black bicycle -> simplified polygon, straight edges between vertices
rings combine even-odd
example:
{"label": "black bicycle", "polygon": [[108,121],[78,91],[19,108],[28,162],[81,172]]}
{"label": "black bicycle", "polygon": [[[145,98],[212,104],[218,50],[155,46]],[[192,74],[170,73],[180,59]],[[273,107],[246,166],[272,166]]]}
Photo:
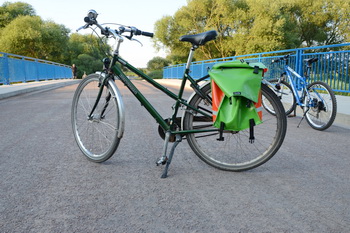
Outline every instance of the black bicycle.
{"label": "black bicycle", "polygon": [[[97,14],[94,10],[90,10],[85,18],[86,23],[82,28],[94,26],[101,30],[101,34],[117,41],[110,58],[104,59],[104,68],[100,73],[90,75],[81,81],[76,90],[73,100],[71,117],[74,136],[81,151],[92,162],[103,162],[110,158],[115,152],[123,135],[125,118],[123,100],[115,80],[120,80],[127,87],[159,124],[160,135],[164,140],[163,153],[156,165],[166,165],[162,177],[166,177],[176,146],[185,138],[196,155],[206,163],[219,169],[231,171],[242,171],[254,168],[268,161],[279,149],[284,139],[286,131],[286,117],[281,103],[272,90],[262,84],[262,95],[267,105],[276,112],[272,115],[263,109],[263,123],[254,127],[255,139],[254,144],[249,141],[249,129],[238,131],[223,130],[213,127],[211,86],[209,81],[200,86],[199,82],[205,80],[208,76],[195,81],[190,75],[190,67],[195,50],[206,43],[215,39],[217,35],[216,31],[210,31],[194,35],[186,35],[181,37],[181,41],[188,42],[192,44],[180,89],[178,94],[173,93],[133,66],[119,56],[119,48],[124,39],[132,40],[134,36],[142,35],[152,37],[152,33],[141,31],[137,28],[120,25],[119,29],[112,29],[97,23]],[[155,108],[125,74],[117,63],[128,69],[148,82],[174,100],[174,105],[168,106],[174,110],[171,117],[162,117]],[[194,92],[187,100],[183,98],[183,94],[186,81],[190,82]],[[168,154],[168,146],[170,142],[174,143]],[[184,110],[181,118],[180,113],[182,108]]]}

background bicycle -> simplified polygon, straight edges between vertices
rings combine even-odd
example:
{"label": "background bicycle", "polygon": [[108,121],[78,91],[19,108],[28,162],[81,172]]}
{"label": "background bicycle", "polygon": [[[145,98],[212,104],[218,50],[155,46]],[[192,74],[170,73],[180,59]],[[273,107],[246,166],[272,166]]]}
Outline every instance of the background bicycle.
{"label": "background bicycle", "polygon": [[[316,130],[324,130],[330,127],[333,123],[336,117],[337,109],[337,103],[335,95],[332,89],[327,83],[320,81],[314,81],[310,80],[310,71],[312,67],[312,64],[319,60],[316,58],[305,59],[306,67],[305,77],[299,74],[288,65],[290,55],[287,55],[272,61],[272,64],[283,62],[284,63],[280,78],[269,80],[263,80],[276,94],[280,99],[285,109],[286,115],[295,116],[296,106],[300,106],[303,111],[302,121],[305,117],[309,125]],[[289,115],[293,112],[294,110],[294,115]]]}
{"label": "background bicycle", "polygon": [[[269,108],[274,110],[274,114],[263,111],[263,123],[255,126],[254,131],[255,140],[251,141],[252,130],[248,129],[238,131],[219,129],[213,126],[212,94],[210,81],[199,87],[198,82],[208,77],[195,81],[190,75],[190,68],[195,49],[216,38],[217,32],[210,31],[194,35],[184,35],[179,40],[191,43],[188,61],[179,92],[175,94],[155,81],[133,66],[119,56],[119,49],[124,39],[133,40],[136,35],[152,36],[154,34],[147,32],[143,32],[134,27],[119,25],[119,29],[113,29],[97,23],[97,12],[91,9],[85,19],[86,24],[82,28],[87,28],[94,25],[100,30],[102,35],[117,40],[110,57],[104,59],[104,69],[97,74],[90,75],[81,82],[74,95],[72,106],[72,128],[77,143],[81,151],[92,162],[102,162],[108,160],[115,152],[123,135],[125,118],[123,99],[115,82],[117,78],[124,84],[146,109],[159,125],[159,134],[164,140],[163,154],[156,164],[166,165],[162,177],[165,178],[176,146],[185,138],[194,152],[198,157],[211,166],[224,170],[233,171],[244,171],[261,165],[273,157],[282,144],[286,131],[286,117],[280,102],[274,93],[266,85],[261,85],[262,96]],[[174,111],[170,117],[163,117],[124,73],[118,63],[148,82],[174,100],[174,104],[168,107]],[[184,86],[188,80],[194,91],[188,100],[183,99]],[[168,151],[169,141],[174,143],[169,153]],[[262,69],[257,69],[258,73],[262,74]],[[182,109],[182,118],[179,114]],[[252,68],[252,72],[257,70]]]}

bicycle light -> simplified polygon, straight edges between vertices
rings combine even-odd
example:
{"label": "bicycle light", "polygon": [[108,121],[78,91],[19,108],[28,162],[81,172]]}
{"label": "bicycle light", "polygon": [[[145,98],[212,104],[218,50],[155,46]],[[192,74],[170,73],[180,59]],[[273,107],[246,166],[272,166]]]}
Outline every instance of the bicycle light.
{"label": "bicycle light", "polygon": [[98,14],[95,10],[89,10],[88,13],[87,17],[91,20],[95,20],[97,18]]}
{"label": "bicycle light", "polygon": [[102,61],[104,65],[104,68],[107,69],[109,68],[111,60],[107,57],[102,60]]}
{"label": "bicycle light", "polygon": [[267,71],[268,73],[268,68],[264,68],[263,70],[262,77],[264,77],[264,75]]}

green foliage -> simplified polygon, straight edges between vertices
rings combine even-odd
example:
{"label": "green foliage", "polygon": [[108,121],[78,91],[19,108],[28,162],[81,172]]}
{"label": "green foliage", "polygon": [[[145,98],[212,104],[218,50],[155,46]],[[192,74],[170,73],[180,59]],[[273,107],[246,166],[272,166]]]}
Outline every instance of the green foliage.
{"label": "green foliage", "polygon": [[149,71],[148,76],[154,79],[162,79],[163,77],[163,68],[170,65],[171,63],[171,61],[167,59],[160,57],[154,57],[154,58],[150,60],[147,64],[147,70]]}
{"label": "green foliage", "polygon": [[11,21],[20,16],[34,16],[36,15],[35,11],[31,5],[23,2],[14,2],[16,3],[4,2],[0,8],[0,28],[2,28],[9,24]]}
{"label": "green foliage", "polygon": [[[111,50],[110,46],[108,46],[105,42],[102,46],[100,39],[95,36],[91,35],[83,35],[75,33],[70,36],[68,43],[68,47],[66,55],[67,62],[71,62],[77,66],[78,73],[78,77],[81,77],[84,73],[89,74],[102,69],[103,65],[102,60],[106,55],[105,53]],[[103,49],[101,50],[101,46]]]}
{"label": "green foliage", "polygon": [[148,73],[148,76],[154,79],[162,79],[163,77],[163,71],[161,70],[153,70],[155,71],[150,71],[152,72]]}
{"label": "green foliage", "polygon": [[65,53],[69,30],[62,25],[55,24],[54,22],[41,20],[40,16],[18,16],[3,29],[0,32],[0,51],[11,53],[43,59],[50,60],[57,62],[63,62],[64,59],[63,54]]}
{"label": "green foliage", "polygon": [[87,54],[79,54],[78,57],[72,60],[72,63],[76,65],[77,67],[77,77],[81,78],[84,73],[89,74],[94,73],[94,72],[102,69],[103,63],[102,65],[102,60],[99,60],[92,56]]}
{"label": "green foliage", "polygon": [[[57,24],[51,21],[43,21],[39,16],[35,16],[35,11],[30,4],[19,2],[13,3],[5,2],[0,8],[0,51],[10,53],[58,62],[69,65],[76,64],[78,71],[78,76],[81,77],[85,72],[88,74],[102,69],[102,58],[106,56],[105,53],[111,50],[109,45],[101,46],[101,40],[94,36],[82,35],[74,33],[69,36],[69,29],[62,25]],[[102,46],[103,50],[100,49]]]}
{"label": "green foliage", "polygon": [[169,53],[169,57],[173,63],[185,63],[190,45],[179,41],[180,35],[200,33],[209,30],[216,30],[219,35],[217,39],[199,48],[195,56],[195,60],[202,60],[246,54],[292,48],[340,43],[350,39],[350,2],[341,0],[321,0],[317,1],[301,0],[279,0],[275,1],[265,0],[188,0],[187,6],[182,7],[172,16],[165,16],[156,22],[154,44],[158,49],[165,48]]}
{"label": "green foliage", "polygon": [[291,3],[285,2],[281,11],[281,15],[286,19],[286,33],[293,36],[299,40],[296,44],[298,46],[304,45],[307,47],[318,45],[324,45],[340,43],[344,42],[348,34],[349,36],[350,8],[350,2],[341,0],[324,0],[318,1],[296,0]]}
{"label": "green foliage", "polygon": [[166,66],[167,66],[171,63],[170,60],[160,57],[154,57],[154,58],[150,60],[147,64],[147,69],[151,71],[158,70],[164,69],[162,68]]}

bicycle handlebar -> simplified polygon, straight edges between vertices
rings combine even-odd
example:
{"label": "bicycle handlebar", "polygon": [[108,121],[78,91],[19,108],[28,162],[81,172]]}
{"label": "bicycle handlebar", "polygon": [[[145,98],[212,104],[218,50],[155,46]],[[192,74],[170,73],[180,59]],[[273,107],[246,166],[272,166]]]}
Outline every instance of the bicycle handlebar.
{"label": "bicycle handlebar", "polygon": [[89,27],[94,25],[101,29],[101,34],[107,36],[107,37],[111,35],[116,38],[117,37],[121,37],[121,36],[124,32],[128,32],[131,34],[128,36],[123,36],[125,37],[130,40],[131,40],[134,35],[138,36],[139,35],[145,36],[148,37],[153,37],[154,35],[153,33],[149,32],[142,31],[132,26],[121,26],[119,27],[119,31],[115,29],[116,30],[113,30],[107,27],[103,27],[102,25],[98,23],[96,19],[98,14],[95,10],[90,10],[87,15],[84,19],[85,25],[81,27],[76,30],[77,32],[82,29],[85,29]]}
{"label": "bicycle handlebar", "polygon": [[153,37],[154,34],[149,32],[145,32],[140,30],[135,27],[133,27],[121,26],[120,28],[119,26],[119,31],[122,35],[123,32],[129,32],[133,34],[134,35],[140,35],[149,37]]}
{"label": "bicycle handlebar", "polygon": [[[287,54],[289,55],[286,55],[276,60],[271,60],[273,61],[270,63],[274,64],[272,63],[277,63],[281,61],[288,61],[288,57],[289,58],[291,54]],[[312,58],[303,60],[307,63],[308,66],[311,66],[311,64],[318,61],[318,58],[316,57]]]}
{"label": "bicycle handlebar", "polygon": [[272,63],[277,63],[281,61],[287,61],[287,60],[290,56],[292,54],[288,54],[276,60],[272,60],[271,64]]}

